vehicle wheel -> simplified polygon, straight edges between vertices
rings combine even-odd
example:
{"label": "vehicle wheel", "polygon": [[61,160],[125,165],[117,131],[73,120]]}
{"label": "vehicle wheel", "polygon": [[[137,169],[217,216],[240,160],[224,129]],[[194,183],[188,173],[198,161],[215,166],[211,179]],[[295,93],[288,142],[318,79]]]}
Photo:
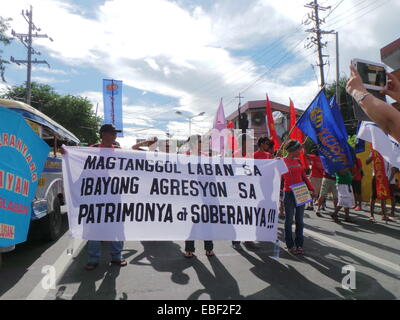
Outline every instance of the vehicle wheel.
{"label": "vehicle wheel", "polygon": [[56,240],[60,237],[62,229],[62,225],[63,219],[62,220],[61,209],[60,200],[57,196],[54,200],[53,207],[53,211],[48,214],[44,219],[43,224],[43,230],[45,239],[48,240],[52,241]]}

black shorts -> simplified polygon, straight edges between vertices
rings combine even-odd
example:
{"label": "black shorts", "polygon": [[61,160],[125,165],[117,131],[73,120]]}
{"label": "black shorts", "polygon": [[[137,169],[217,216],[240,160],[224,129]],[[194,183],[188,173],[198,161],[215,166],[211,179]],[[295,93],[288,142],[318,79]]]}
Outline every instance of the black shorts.
{"label": "black shorts", "polygon": [[353,190],[354,194],[361,194],[361,180],[353,180],[352,182]]}

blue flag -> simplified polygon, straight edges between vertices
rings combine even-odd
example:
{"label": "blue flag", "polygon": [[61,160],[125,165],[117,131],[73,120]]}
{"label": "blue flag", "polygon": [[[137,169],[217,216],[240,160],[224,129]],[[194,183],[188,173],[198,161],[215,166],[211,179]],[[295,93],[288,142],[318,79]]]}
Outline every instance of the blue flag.
{"label": "blue flag", "polygon": [[345,127],[343,118],[339,107],[337,104],[336,100],[336,96],[335,95],[331,98],[330,102],[330,106],[337,125],[338,125],[341,131],[346,138],[347,141],[348,137],[347,131]]}
{"label": "blue flag", "polygon": [[[122,109],[122,81],[113,80],[107,79],[103,79],[103,92],[104,114],[104,124],[112,124],[119,130],[123,130]],[[123,137],[123,132],[118,133],[118,137]]]}
{"label": "blue flag", "polygon": [[26,241],[29,226],[31,218],[32,202],[35,196],[36,188],[50,149],[46,143],[37,135],[25,121],[23,117],[16,112],[0,106],[0,247],[8,247]]}
{"label": "blue flag", "polygon": [[[317,144],[322,163],[325,170],[327,172],[331,175],[343,169],[354,165],[354,156],[352,150],[347,141],[347,133],[344,129],[343,119],[340,125],[335,118],[340,116],[335,110],[331,108],[323,90],[321,90],[310,105],[305,111],[297,123],[297,126],[300,130]],[[339,113],[341,112],[337,109]]]}

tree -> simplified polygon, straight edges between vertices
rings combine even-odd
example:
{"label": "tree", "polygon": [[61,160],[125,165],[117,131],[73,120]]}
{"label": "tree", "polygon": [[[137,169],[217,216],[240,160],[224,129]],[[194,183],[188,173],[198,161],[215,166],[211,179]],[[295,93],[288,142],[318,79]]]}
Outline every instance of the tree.
{"label": "tree", "polygon": [[[101,123],[102,119],[94,115],[92,103],[86,98],[78,96],[68,95],[61,95],[55,92],[54,88],[48,85],[32,82],[32,98],[31,105],[48,116],[73,133],[83,142],[91,144],[95,143],[99,140],[98,129]],[[16,100],[24,100],[26,90],[26,86],[14,86],[1,97]]]}
{"label": "tree", "polygon": [[[0,43],[4,45],[5,46],[10,44],[12,39],[5,34],[7,30],[8,30],[10,26],[8,22],[11,21],[11,18],[4,18],[0,16]],[[5,65],[10,63],[8,62],[10,61],[2,59],[3,50],[0,49],[0,76],[3,82],[6,82],[4,74],[5,72]]]}
{"label": "tree", "polygon": [[[340,105],[339,107],[343,118],[348,135],[354,135],[357,130],[357,121],[354,116],[354,114],[351,97],[348,95],[345,88],[348,81],[348,78],[340,78],[339,81]],[[329,100],[336,94],[336,81],[326,87],[326,95]]]}

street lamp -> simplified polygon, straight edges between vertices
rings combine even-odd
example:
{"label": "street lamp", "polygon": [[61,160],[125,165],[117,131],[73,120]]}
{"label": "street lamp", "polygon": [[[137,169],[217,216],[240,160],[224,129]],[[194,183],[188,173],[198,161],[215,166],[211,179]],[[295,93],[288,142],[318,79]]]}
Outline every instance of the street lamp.
{"label": "street lamp", "polygon": [[183,117],[189,121],[189,138],[191,135],[191,122],[193,118],[199,117],[204,115],[205,113],[206,112],[202,112],[196,115],[189,117],[185,116],[181,111],[176,111],[175,113]]}

